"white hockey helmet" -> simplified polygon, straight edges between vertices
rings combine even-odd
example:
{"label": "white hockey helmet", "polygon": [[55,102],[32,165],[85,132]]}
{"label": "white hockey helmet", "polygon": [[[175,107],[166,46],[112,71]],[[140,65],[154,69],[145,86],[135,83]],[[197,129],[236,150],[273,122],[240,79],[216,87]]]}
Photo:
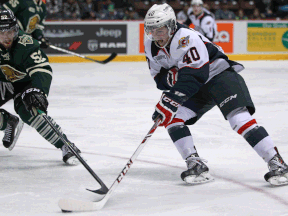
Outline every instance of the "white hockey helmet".
{"label": "white hockey helmet", "polygon": [[191,5],[203,5],[203,1],[201,0],[192,0],[191,3]]}
{"label": "white hockey helmet", "polygon": [[145,32],[148,38],[152,40],[153,40],[152,33],[151,35],[152,30],[160,28],[164,26],[168,27],[168,34],[170,38],[172,35],[171,33],[176,30],[177,26],[176,25],[176,16],[174,11],[172,7],[166,3],[163,4],[155,4],[148,10],[144,20],[144,26]]}

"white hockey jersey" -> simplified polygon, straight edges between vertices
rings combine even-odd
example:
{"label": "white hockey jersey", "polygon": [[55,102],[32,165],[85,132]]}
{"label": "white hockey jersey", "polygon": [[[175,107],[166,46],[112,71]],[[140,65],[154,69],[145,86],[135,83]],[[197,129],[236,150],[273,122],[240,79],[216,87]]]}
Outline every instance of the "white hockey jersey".
{"label": "white hockey jersey", "polygon": [[203,7],[203,11],[200,15],[196,16],[195,16],[191,10],[191,8],[189,8],[187,14],[188,14],[188,18],[185,22],[184,25],[185,23],[188,27],[191,23],[195,25],[195,30],[199,32],[209,39],[211,42],[214,39],[217,31],[217,26],[215,20],[215,19],[211,13],[207,10],[204,8]]}
{"label": "white hockey jersey", "polygon": [[[161,90],[169,90],[178,91],[184,93],[189,97],[196,93],[199,89],[199,88],[210,80],[216,75],[231,67],[238,72],[245,68],[241,64],[228,60],[228,57],[222,52],[220,47],[210,42],[207,38],[196,31],[188,28],[181,24],[177,23],[177,29],[172,38],[170,43],[164,48],[157,47],[154,42],[149,39],[145,41],[145,53],[150,71],[151,75],[154,79],[157,85],[157,88]],[[172,88],[167,84],[167,71],[174,67],[179,68],[178,73],[178,80]]]}

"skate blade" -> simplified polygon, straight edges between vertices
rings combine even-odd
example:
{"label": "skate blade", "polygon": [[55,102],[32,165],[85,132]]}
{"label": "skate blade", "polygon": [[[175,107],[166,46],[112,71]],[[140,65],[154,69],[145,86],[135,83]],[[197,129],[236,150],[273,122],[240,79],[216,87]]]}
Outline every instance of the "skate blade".
{"label": "skate blade", "polygon": [[268,182],[272,185],[276,186],[283,185],[287,185],[288,183],[288,173],[287,173],[282,176],[274,176],[269,179],[268,178]]}
{"label": "skate blade", "polygon": [[207,183],[214,180],[214,178],[207,172],[205,172],[203,173],[198,176],[194,175],[188,176],[184,179],[185,182],[189,184],[198,184]]}
{"label": "skate blade", "polygon": [[[73,156],[71,157],[65,162],[67,165],[76,166],[80,164],[80,162],[76,156]],[[79,154],[86,163],[87,160],[81,156],[81,154]]]}
{"label": "skate blade", "polygon": [[14,148],[19,137],[24,125],[24,122],[19,119],[19,122],[16,128],[16,133],[14,137],[14,141],[13,142],[8,149],[10,150],[8,151],[12,151],[13,147]]}

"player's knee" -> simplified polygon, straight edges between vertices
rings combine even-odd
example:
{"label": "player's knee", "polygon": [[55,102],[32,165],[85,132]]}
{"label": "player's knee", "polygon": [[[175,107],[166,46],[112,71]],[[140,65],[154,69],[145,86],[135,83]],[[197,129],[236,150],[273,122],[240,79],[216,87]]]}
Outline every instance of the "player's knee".
{"label": "player's knee", "polygon": [[245,134],[254,128],[258,126],[256,121],[251,115],[247,109],[246,107],[242,107],[235,110],[234,110],[227,115],[227,118],[230,124],[231,128],[239,134],[243,136],[245,136]]}

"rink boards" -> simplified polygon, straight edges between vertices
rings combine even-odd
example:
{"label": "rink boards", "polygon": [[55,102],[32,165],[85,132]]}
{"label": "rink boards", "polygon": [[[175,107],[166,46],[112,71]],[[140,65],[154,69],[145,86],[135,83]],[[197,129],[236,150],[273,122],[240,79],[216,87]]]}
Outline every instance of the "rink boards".
{"label": "rink boards", "polygon": [[[101,60],[113,52],[119,53],[114,61],[145,61],[144,50],[144,42],[145,38],[143,21],[106,21],[74,22],[64,21],[62,22],[46,22],[46,26],[44,33],[49,39],[53,45],[93,58]],[[214,41],[216,44],[221,46],[230,59],[235,60],[288,60],[288,23],[284,21],[218,21],[217,26],[218,32]],[[70,56],[52,49],[46,49],[50,62],[56,63],[79,62],[87,62],[87,60],[76,57]]]}

